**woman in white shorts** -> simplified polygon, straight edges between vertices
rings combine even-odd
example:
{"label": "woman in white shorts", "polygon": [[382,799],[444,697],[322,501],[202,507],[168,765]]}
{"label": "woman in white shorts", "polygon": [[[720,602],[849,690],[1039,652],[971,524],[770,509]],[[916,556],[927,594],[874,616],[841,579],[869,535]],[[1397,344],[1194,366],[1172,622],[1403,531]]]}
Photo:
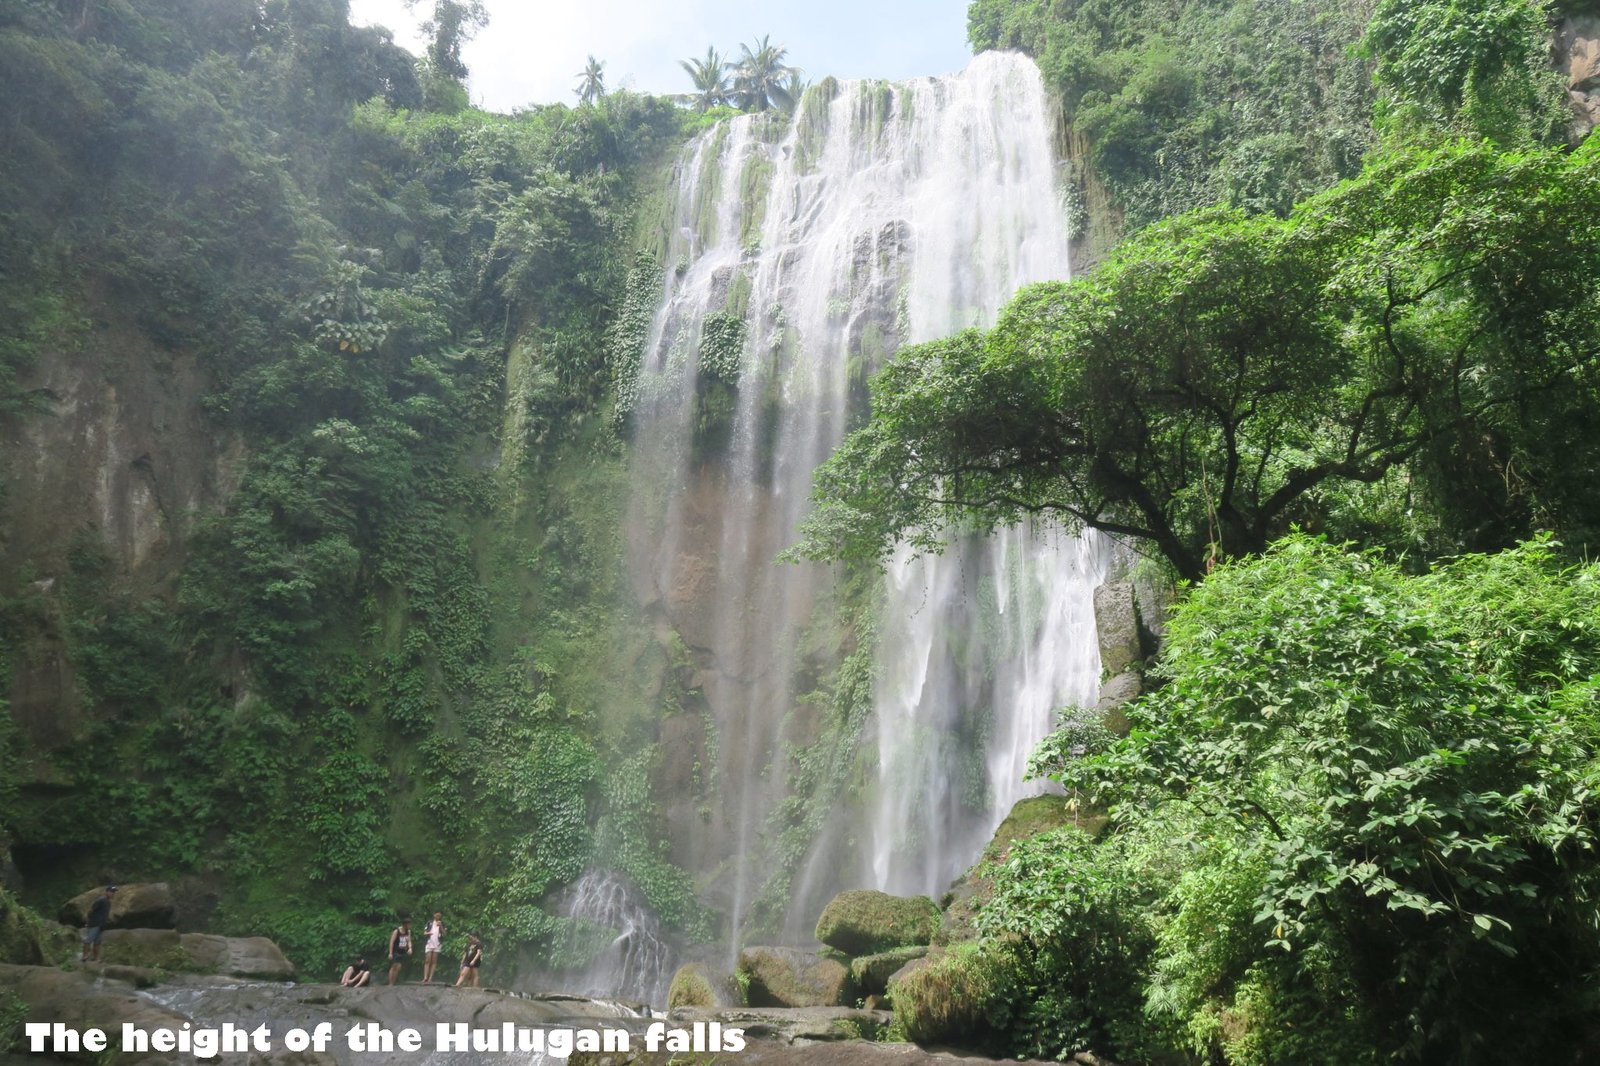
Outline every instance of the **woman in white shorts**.
{"label": "woman in white shorts", "polygon": [[425,959],[422,983],[429,984],[434,974],[444,935],[441,912],[435,912],[425,931]]}

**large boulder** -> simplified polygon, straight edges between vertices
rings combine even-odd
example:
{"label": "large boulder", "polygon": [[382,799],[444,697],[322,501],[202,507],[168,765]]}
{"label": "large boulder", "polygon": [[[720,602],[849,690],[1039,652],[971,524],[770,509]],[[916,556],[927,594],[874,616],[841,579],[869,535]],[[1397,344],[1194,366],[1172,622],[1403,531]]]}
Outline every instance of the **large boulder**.
{"label": "large boulder", "polygon": [[720,1008],[739,1006],[738,988],[731,975],[699,962],[691,962],[680,966],[671,979],[667,996],[667,1008]]}
{"label": "large boulder", "polygon": [[943,899],[944,910],[933,943],[942,946],[975,939],[978,935],[975,923],[977,913],[992,895],[993,885],[978,873],[984,864],[1002,862],[1007,858],[1014,843],[1066,825],[1075,825],[1092,835],[1104,825],[1104,816],[1075,811],[1066,797],[1051,794],[1020,799],[998,827],[977,864],[963,876]]}
{"label": "large boulder", "polygon": [[944,1044],[998,1050],[1003,1046],[1005,1034],[995,1030],[989,1020],[996,1000],[1007,995],[1013,978],[1006,961],[974,944],[963,944],[908,964],[890,978],[888,992],[897,1025],[909,1039],[919,1044]]}
{"label": "large boulder", "polygon": [[926,955],[930,949],[920,946],[896,948],[890,951],[856,958],[851,961],[849,969],[852,981],[858,994],[865,996],[886,994],[889,978],[909,963]]}
{"label": "large boulder", "polygon": [[187,968],[201,972],[221,975],[272,980],[288,980],[293,978],[295,969],[272,940],[262,937],[234,938],[194,933],[180,934],[180,946],[188,961]]}
{"label": "large boulder", "polygon": [[818,920],[815,935],[822,943],[853,956],[873,954],[901,947],[928,945],[938,928],[940,917],[938,905],[926,896],[900,897],[873,890],[852,890],[841,893],[828,903]]}
{"label": "large boulder", "polygon": [[740,952],[735,977],[743,987],[747,1005],[753,1007],[821,1007],[845,1005],[853,1001],[847,969],[838,961],[795,949],[772,947],[749,947]]}
{"label": "large boulder", "polygon": [[[176,927],[176,909],[169,884],[157,883],[121,885],[114,896],[107,929],[172,929]],[[61,908],[59,919],[63,924],[81,927],[85,925],[90,906],[103,892],[105,886],[98,886],[66,902]]]}
{"label": "large boulder", "polygon": [[271,980],[290,980],[296,971],[274,942],[265,938],[236,938],[153,929],[111,929],[104,934],[102,957],[107,964],[174,971]]}
{"label": "large boulder", "polygon": [[1102,669],[1106,675],[1114,676],[1122,672],[1143,658],[1143,645],[1133,582],[1128,580],[1106,582],[1096,588],[1093,595],[1093,607],[1097,630]]}
{"label": "large boulder", "polygon": [[182,946],[180,936],[174,929],[109,929],[103,934],[101,957],[104,962],[111,965],[179,971],[192,969],[192,965]]}

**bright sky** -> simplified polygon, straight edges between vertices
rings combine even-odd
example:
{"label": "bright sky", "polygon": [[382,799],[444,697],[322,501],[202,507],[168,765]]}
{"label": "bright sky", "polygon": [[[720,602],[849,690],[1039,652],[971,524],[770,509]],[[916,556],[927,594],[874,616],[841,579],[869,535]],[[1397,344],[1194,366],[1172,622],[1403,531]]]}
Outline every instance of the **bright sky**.
{"label": "bright sky", "polygon": [[[690,91],[691,85],[677,60],[703,56],[709,44],[730,60],[740,54],[739,46],[765,35],[788,48],[788,62],[803,68],[808,81],[830,74],[840,78],[903,78],[944,73],[962,68],[970,57],[965,31],[968,0],[801,0],[781,4],[755,0],[485,0],[491,22],[463,49],[473,103],[500,112],[535,103],[575,102],[573,89],[590,53],[604,63],[606,87],[665,94]],[[399,43],[417,53],[423,47],[415,27],[432,9],[432,0],[418,0],[412,13],[402,0],[350,0],[353,23],[387,25]]]}

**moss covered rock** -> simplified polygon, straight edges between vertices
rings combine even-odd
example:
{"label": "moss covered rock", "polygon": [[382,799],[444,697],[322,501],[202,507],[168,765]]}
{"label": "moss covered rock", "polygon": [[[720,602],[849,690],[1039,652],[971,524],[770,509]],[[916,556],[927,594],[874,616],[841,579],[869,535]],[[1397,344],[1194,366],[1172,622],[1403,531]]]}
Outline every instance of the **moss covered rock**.
{"label": "moss covered rock", "polygon": [[973,944],[963,944],[910,963],[889,978],[888,995],[892,1003],[896,1024],[910,1040],[920,1044],[947,1044],[979,1048],[1000,1046],[1004,1034],[995,1031],[990,1019],[994,1007],[1004,1002],[1012,978],[1011,965],[997,954]]}
{"label": "moss covered rock", "polygon": [[122,966],[180,971],[192,969],[191,962],[183,950],[179,934],[175,930],[152,929],[109,929],[103,935],[101,957],[105,963]]}
{"label": "moss covered rock", "polygon": [[1007,858],[1014,843],[1066,825],[1075,825],[1092,835],[1102,827],[1105,820],[1103,816],[1075,811],[1064,796],[1042,795],[1019,800],[996,830],[977,864],[964,875],[942,899],[943,913],[932,943],[941,947],[976,939],[978,934],[975,924],[977,913],[992,894],[992,884],[978,873],[985,863],[1003,862]]}
{"label": "moss covered rock", "polygon": [[741,1005],[738,989],[731,975],[724,971],[717,970],[703,963],[691,962],[679,967],[672,977],[667,994],[668,1010],[683,1007],[721,1008]]}
{"label": "moss covered rock", "polygon": [[900,897],[873,890],[850,890],[835,896],[824,909],[817,923],[815,935],[822,943],[853,956],[876,954],[897,948],[928,945],[939,926],[940,912],[938,905],[929,897]]}
{"label": "moss covered rock", "polygon": [[889,978],[909,963],[925,956],[929,949],[922,946],[896,948],[890,951],[859,957],[852,960],[849,967],[852,982],[859,995],[883,995],[886,991]]}
{"label": "moss covered rock", "polygon": [[37,919],[5,891],[0,888],[0,962],[24,965],[41,965],[47,961]]}
{"label": "moss covered rock", "polygon": [[849,1005],[854,999],[847,969],[839,962],[811,953],[789,948],[751,947],[741,951],[737,964],[736,979],[744,989],[747,1005],[754,1007],[811,1007]]}

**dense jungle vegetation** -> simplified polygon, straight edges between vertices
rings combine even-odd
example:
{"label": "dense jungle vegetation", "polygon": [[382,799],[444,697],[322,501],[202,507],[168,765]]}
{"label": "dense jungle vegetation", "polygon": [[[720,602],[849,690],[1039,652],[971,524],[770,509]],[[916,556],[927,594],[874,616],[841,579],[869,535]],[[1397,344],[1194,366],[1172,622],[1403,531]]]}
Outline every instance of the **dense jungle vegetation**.
{"label": "dense jungle vegetation", "polygon": [[[971,43],[1033,53],[1085,146],[1072,204],[1127,239],[1086,277],[1022,292],[995,327],[903,351],[873,385],[873,415],[824,469],[802,552],[874,561],[905,535],[932,549],[950,526],[987,528],[1039,512],[1124,534],[1188,587],[1125,736],[1072,714],[1035,763],[1111,820],[1097,838],[1065,829],[1023,845],[994,870],[984,938],[946,954],[923,1001],[896,1000],[906,1032],[1052,1058],[1090,1049],[1122,1062],[1579,1061],[1600,1009],[1595,823],[1600,525],[1600,164],[1595,143],[1574,144],[1548,57],[1551,20],[1595,6],[1503,0],[973,0]],[[328,976],[351,949],[377,950],[396,912],[443,909],[489,933],[492,964],[512,966],[516,947],[583,953],[551,903],[597,853],[634,881],[668,926],[689,940],[712,932],[688,875],[669,862],[651,779],[657,721],[684,672],[626,606],[620,537],[626,444],[608,338],[638,330],[659,265],[634,258],[656,172],[727,96],[712,84],[705,112],[620,91],[499,116],[467,107],[459,43],[477,24],[474,5],[438,3],[430,52],[417,62],[380,31],[351,27],[343,0],[8,0],[0,25],[0,426],[11,440],[54,399],[31,383],[41,362],[138,343],[198,363],[229,491],[186,524],[169,570],[135,575],[92,528],[72,529],[0,581],[0,694],[45,641],[66,649],[80,705],[68,741],[41,752],[0,713],[0,823],[42,909],[104,876],[180,881],[219,932],[272,935],[309,976]],[[838,693],[870,691],[866,657],[851,656]],[[0,538],[19,503],[0,490]]]}
{"label": "dense jungle vegetation", "polygon": [[[197,519],[178,576],[155,589],[132,586],[91,529],[73,530],[48,593],[28,573],[7,575],[0,621],[13,649],[41,630],[59,629],[90,715],[86,732],[50,754],[14,750],[3,821],[43,908],[91,878],[199,877],[198,894],[220,898],[216,929],[273,935],[309,974],[328,973],[349,950],[380,947],[397,909],[437,909],[483,924],[503,948],[552,937],[547,893],[575,878],[594,847],[605,847],[669,921],[695,932],[704,920],[682,873],[664,862],[640,768],[619,765],[645,742],[644,708],[613,698],[594,646],[616,640],[619,441],[601,412],[609,384],[604,339],[627,272],[639,178],[683,141],[696,118],[665,101],[613,92],[597,106],[536,108],[508,118],[467,108],[457,43],[442,39],[420,65],[377,30],[352,28],[338,0],[158,0],[146,4],[13,2],[0,15],[0,88],[9,112],[0,136],[0,302],[4,317],[0,418],[29,419],[47,398],[20,386],[30,365],[54,352],[117,345],[98,321],[131,307],[139,331],[165,349],[199,353],[218,439],[241,454],[226,507]],[[517,418],[505,423],[507,376],[517,395]]]}

